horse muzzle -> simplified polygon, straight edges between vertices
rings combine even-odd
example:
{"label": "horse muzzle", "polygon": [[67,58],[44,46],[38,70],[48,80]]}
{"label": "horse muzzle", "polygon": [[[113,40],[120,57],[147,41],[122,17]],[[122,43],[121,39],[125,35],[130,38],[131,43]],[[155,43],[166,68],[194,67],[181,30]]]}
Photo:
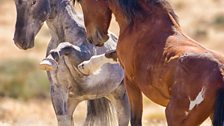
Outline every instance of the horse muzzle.
{"label": "horse muzzle", "polygon": [[109,36],[107,35],[101,36],[103,35],[96,35],[96,37],[88,37],[88,41],[92,44],[96,45],[94,46],[100,46],[98,47],[104,46],[104,44],[109,38]]}
{"label": "horse muzzle", "polygon": [[20,41],[14,38],[15,39],[13,39],[16,46],[20,49],[26,50],[34,47],[34,44],[31,44],[34,42],[30,42],[30,44],[24,41]]}
{"label": "horse muzzle", "polygon": [[26,39],[26,37],[20,36],[18,38],[18,35],[14,35],[13,41],[14,39],[14,44],[20,49],[26,50],[34,47],[34,38],[32,34],[29,38]]}

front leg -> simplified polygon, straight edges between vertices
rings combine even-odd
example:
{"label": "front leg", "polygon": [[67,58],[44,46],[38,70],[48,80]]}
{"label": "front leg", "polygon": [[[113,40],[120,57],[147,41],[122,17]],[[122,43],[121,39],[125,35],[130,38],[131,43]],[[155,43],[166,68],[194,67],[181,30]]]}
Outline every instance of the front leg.
{"label": "front leg", "polygon": [[140,90],[137,86],[138,85],[136,85],[127,79],[127,77],[125,77],[125,84],[128,95],[131,111],[131,126],[142,126],[142,117],[143,107],[142,94]]}
{"label": "front leg", "polygon": [[68,91],[62,87],[61,86],[53,85],[51,87],[51,96],[52,102],[55,112],[58,122],[58,126],[74,126],[73,119],[73,113],[76,107],[79,102],[80,101],[70,99],[69,96]]}
{"label": "front leg", "polygon": [[40,69],[48,71],[52,71],[57,69],[59,59],[64,56],[68,56],[72,63],[76,66],[82,61],[88,59],[90,56],[91,55],[87,52],[82,52],[80,48],[77,46],[70,44],[72,43],[66,42],[62,42],[64,43],[60,43],[56,49],[50,50],[49,55],[48,54],[47,58],[43,59],[40,64]]}
{"label": "front leg", "polygon": [[100,70],[100,69],[104,64],[109,63],[114,64],[118,63],[117,59],[117,55],[115,50],[113,50],[104,54],[92,56],[90,59],[79,64],[78,67],[79,71],[80,71],[84,74],[89,75],[94,73]]}

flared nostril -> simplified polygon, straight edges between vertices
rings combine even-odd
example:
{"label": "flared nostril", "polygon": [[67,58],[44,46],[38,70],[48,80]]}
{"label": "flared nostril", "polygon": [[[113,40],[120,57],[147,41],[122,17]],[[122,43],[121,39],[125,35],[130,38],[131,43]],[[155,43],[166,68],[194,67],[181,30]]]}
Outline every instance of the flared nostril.
{"label": "flared nostril", "polygon": [[84,64],[83,65],[82,63],[81,68],[84,69]]}

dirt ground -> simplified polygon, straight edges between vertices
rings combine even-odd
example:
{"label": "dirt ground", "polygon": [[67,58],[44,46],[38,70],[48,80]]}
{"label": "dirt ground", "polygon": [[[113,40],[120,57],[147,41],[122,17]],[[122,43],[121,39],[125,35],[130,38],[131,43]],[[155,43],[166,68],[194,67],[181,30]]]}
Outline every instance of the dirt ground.
{"label": "dirt ground", "polygon": [[[26,101],[17,100],[8,98],[1,98],[0,101],[0,126],[56,126],[57,124],[56,116],[54,114],[53,108],[51,103],[50,100],[45,99],[45,100],[41,99],[37,100],[38,99]],[[143,126],[166,126],[166,122],[164,112],[164,107],[155,104],[148,101],[146,102],[148,103],[144,103]],[[77,108],[74,114],[75,125],[77,126],[81,126],[83,123],[85,118],[86,112],[86,103],[82,102]],[[209,119],[205,121],[202,126],[209,126],[211,125],[211,121]]]}
{"label": "dirt ground", "polygon": [[[180,0],[169,0],[174,7],[174,9],[179,17],[180,23],[185,33],[197,40],[207,47],[215,50],[223,54],[224,52],[223,46],[224,40],[224,25],[220,24],[216,22],[220,17],[224,17],[224,0],[206,0],[200,1],[200,5],[196,0],[188,0],[184,1]],[[50,99],[32,99],[24,101],[24,100],[8,98],[9,97],[0,97],[0,126],[56,126],[56,119]],[[11,59],[16,59],[25,57],[36,58],[38,62],[45,56],[45,52],[49,38],[49,34],[46,25],[41,31],[36,38],[36,44],[35,48],[25,51],[19,49],[14,45],[12,40],[13,36],[16,17],[16,13],[15,6],[12,0],[0,0],[0,56],[0,60]],[[153,103],[148,100],[144,100],[144,115],[143,122],[144,126],[166,126],[165,114],[164,113],[165,108],[162,107]],[[75,124],[78,126],[82,124],[84,120],[86,109],[85,103],[81,103],[83,104],[79,105],[74,115],[75,120]],[[118,27],[115,21],[113,21],[110,30],[117,34],[118,34]],[[211,124],[210,120],[208,119],[201,125],[206,126],[210,126]]]}

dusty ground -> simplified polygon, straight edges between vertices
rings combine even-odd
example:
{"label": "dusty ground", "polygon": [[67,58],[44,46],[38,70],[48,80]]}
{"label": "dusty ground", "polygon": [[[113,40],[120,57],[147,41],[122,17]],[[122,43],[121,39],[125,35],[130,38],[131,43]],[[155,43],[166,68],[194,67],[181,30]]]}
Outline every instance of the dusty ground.
{"label": "dusty ground", "polygon": [[[183,1],[179,0],[170,0],[175,10],[179,17],[180,23],[184,31],[190,36],[199,41],[204,45],[209,48],[213,49],[221,53],[224,53],[223,45],[224,41],[224,25],[216,24],[215,22],[218,17],[224,17],[224,0],[204,0],[199,2],[194,0],[187,0]],[[49,99],[43,100],[31,100],[25,101],[8,98],[0,98],[0,126],[56,126],[56,120],[51,103]],[[34,58],[40,61],[45,55],[46,46],[49,39],[49,35],[46,27],[39,33],[36,39],[36,45],[33,49],[26,51],[20,50],[16,48],[12,41],[16,16],[13,0],[0,0],[0,56],[0,60],[11,59],[16,59],[26,57]],[[143,122],[145,126],[166,126],[164,112],[164,108],[159,106],[152,103],[147,99],[144,104],[144,117]],[[84,118],[85,112],[85,105],[84,103],[78,107],[75,113],[75,120],[78,125],[82,124]],[[118,34],[118,27],[113,20],[110,30]],[[207,126],[211,125],[210,121],[208,120],[202,125]]]}
{"label": "dusty ground", "polygon": [[[56,126],[56,118],[54,114],[53,108],[51,104],[50,100],[37,100],[21,101],[8,98],[1,98],[0,101],[0,126]],[[144,111],[143,122],[144,126],[166,126],[166,122],[164,114],[164,108],[148,101],[144,104]],[[86,104],[87,103],[83,102],[78,107],[75,112],[74,117],[76,126],[79,126],[83,124],[85,117],[86,111]],[[203,126],[207,126],[211,125],[209,118],[203,125]]]}

